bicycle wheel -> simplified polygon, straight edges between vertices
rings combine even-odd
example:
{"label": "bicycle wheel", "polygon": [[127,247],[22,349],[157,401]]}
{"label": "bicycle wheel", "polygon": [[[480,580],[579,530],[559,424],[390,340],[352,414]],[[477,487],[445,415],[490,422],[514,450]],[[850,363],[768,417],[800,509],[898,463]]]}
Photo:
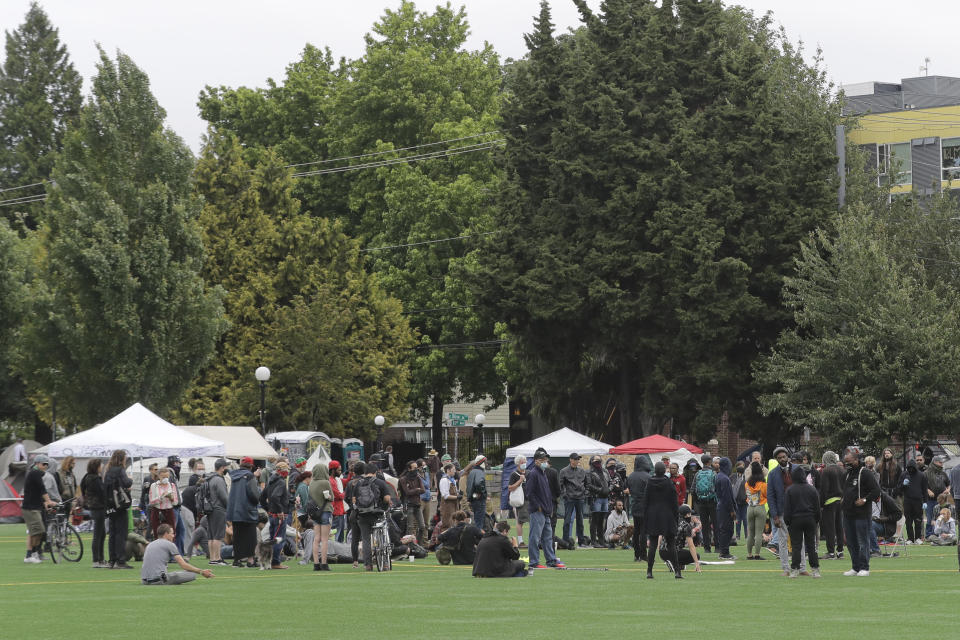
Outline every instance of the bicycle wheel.
{"label": "bicycle wheel", "polygon": [[60,561],[60,554],[61,550],[60,539],[56,522],[52,522],[47,526],[46,535],[46,548],[51,559],[54,564],[58,564]]}
{"label": "bicycle wheel", "polygon": [[377,563],[379,571],[388,571],[392,569],[391,560],[391,548],[388,531],[384,528],[380,530],[378,537],[378,548]]}
{"label": "bicycle wheel", "polygon": [[62,537],[60,540],[60,549],[61,557],[70,562],[79,562],[83,555],[83,542],[77,530],[71,525],[65,524],[62,530]]}

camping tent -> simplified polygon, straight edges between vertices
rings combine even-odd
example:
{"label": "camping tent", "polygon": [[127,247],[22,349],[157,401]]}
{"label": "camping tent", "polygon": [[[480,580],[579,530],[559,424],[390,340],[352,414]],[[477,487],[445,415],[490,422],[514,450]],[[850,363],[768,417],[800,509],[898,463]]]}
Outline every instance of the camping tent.
{"label": "camping tent", "polygon": [[691,453],[698,454],[702,454],[703,450],[700,448],[682,441],[675,440],[661,435],[653,435],[643,438],[637,439],[613,448],[610,453],[618,455],[628,455],[661,453],[661,454],[678,450],[682,448]]}
{"label": "camping tent", "polygon": [[594,439],[567,428],[562,428],[551,433],[523,444],[507,449],[502,469],[501,484],[500,509],[507,509],[509,496],[507,489],[510,476],[516,469],[514,458],[519,455],[525,456],[531,465],[533,455],[538,448],[544,448],[551,458],[551,465],[558,468],[567,464],[570,453],[577,453],[583,456],[598,455],[606,455],[611,449],[610,445]]}
{"label": "camping tent", "polygon": [[247,426],[184,426],[180,428],[196,435],[223,442],[225,447],[225,457],[232,458],[240,458],[248,456],[255,459],[267,459],[278,454],[255,428]]}
{"label": "camping tent", "polygon": [[[11,465],[14,454],[14,445],[9,445],[0,455],[0,480],[5,480],[10,483],[16,491],[22,490],[27,468],[27,463],[22,463]],[[24,439],[23,444],[29,458],[30,454],[41,446],[38,442],[28,439]]]}
{"label": "camping tent", "polygon": [[5,480],[0,480],[0,524],[7,524],[23,522],[21,504],[21,498],[17,491]]}
{"label": "camping tent", "polygon": [[551,433],[523,444],[508,448],[504,455],[508,461],[519,454],[531,459],[535,451],[542,446],[552,458],[565,458],[574,452],[584,456],[597,454],[604,455],[610,451],[610,445],[594,439],[567,428],[562,428]]}
{"label": "camping tent", "polygon": [[36,453],[44,453],[52,457],[59,458],[71,455],[77,458],[109,458],[115,449],[125,450],[130,456],[146,458],[176,454],[182,456],[225,455],[224,442],[196,435],[173,425],[159,417],[137,402],[113,418],[93,428],[72,435],[40,448]]}

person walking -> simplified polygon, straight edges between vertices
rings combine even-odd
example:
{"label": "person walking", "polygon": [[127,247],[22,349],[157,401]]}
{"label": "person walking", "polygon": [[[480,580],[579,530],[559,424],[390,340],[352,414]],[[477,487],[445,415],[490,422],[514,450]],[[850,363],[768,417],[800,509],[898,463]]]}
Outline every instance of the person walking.
{"label": "person walking", "polygon": [[101,476],[102,459],[92,458],[88,461],[86,474],[82,478],[80,486],[80,494],[82,498],[84,508],[90,513],[90,517],[94,524],[91,548],[93,559],[93,568],[109,568],[109,564],[104,561],[104,545],[106,537],[105,521],[106,517],[106,498],[103,480]]}
{"label": "person walking", "polygon": [[880,489],[878,481],[872,472],[866,471],[860,460],[858,450],[848,449],[844,456],[844,464],[847,470],[845,478],[841,508],[843,512],[844,527],[847,545],[851,558],[852,568],[843,575],[865,577],[869,576],[869,563],[870,557],[869,538],[872,516],[872,505],[880,496]]}
{"label": "person walking", "polygon": [[802,552],[805,548],[814,579],[820,577],[817,549],[816,531],[821,515],[819,491],[806,481],[807,473],[803,467],[795,466],[791,471],[793,483],[785,492],[783,519],[787,525],[792,543],[790,578],[798,578]]}
{"label": "person walking", "polygon": [[111,456],[104,478],[104,487],[107,500],[107,513],[109,521],[109,553],[110,569],[133,569],[126,561],[126,544],[129,524],[128,511],[130,504],[130,500],[124,500],[122,496],[129,497],[129,492],[132,485],[132,480],[125,472],[127,458],[124,451],[117,449]]}
{"label": "person walking", "polygon": [[761,553],[766,518],[767,486],[761,462],[753,461],[750,466],[750,473],[744,485],[747,507],[746,520],[747,560],[763,560]]}
{"label": "person walking", "polygon": [[650,538],[647,559],[647,579],[653,579],[652,570],[659,546],[659,539],[663,537],[677,580],[682,578],[677,556],[675,538],[678,530],[679,514],[675,490],[672,483],[666,476],[666,466],[661,462],[654,464],[654,476],[649,479],[642,501],[642,510],[645,515],[645,523],[646,531]]}

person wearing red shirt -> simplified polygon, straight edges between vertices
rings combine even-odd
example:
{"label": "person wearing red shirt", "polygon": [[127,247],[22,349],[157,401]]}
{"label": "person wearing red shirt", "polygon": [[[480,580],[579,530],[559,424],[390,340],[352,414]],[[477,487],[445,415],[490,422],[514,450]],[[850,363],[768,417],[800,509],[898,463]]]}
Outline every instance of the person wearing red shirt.
{"label": "person wearing red shirt", "polygon": [[685,477],[679,471],[679,467],[677,463],[670,463],[670,478],[674,486],[677,495],[678,505],[682,505],[686,502],[687,494],[687,486]]}
{"label": "person wearing red shirt", "polygon": [[336,541],[341,543],[345,541],[347,530],[345,513],[344,498],[345,494],[344,487],[346,483],[341,480],[342,469],[339,461],[331,460],[328,465],[332,493],[334,497],[332,504],[333,508],[332,526],[337,532],[336,537]]}

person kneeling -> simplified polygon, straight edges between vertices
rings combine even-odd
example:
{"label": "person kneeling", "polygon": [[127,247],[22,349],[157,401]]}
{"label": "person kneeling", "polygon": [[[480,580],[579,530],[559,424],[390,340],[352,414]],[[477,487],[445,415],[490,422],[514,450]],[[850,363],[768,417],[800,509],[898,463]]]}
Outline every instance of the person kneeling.
{"label": "person kneeling", "polygon": [[500,521],[495,526],[495,530],[486,533],[477,546],[475,561],[473,567],[473,577],[523,577],[527,575],[524,562],[519,560],[519,552],[517,539],[508,536],[510,525],[507,521]]}
{"label": "person kneeling", "polygon": [[604,536],[608,545],[608,548],[613,549],[618,545],[627,547],[633,536],[633,525],[629,523],[627,514],[624,509],[623,500],[617,500],[614,505],[614,510],[610,512],[606,522],[605,534]]}
{"label": "person kneeling", "polygon": [[[158,526],[157,531],[157,539],[148,544],[144,553],[141,574],[141,582],[145,585],[172,585],[186,583],[195,579],[195,574],[199,574],[207,578],[212,578],[214,574],[208,569],[202,570],[190,564],[183,559],[173,541],[175,537],[173,528],[165,523]],[[184,571],[179,571],[167,573],[166,566],[171,560],[176,561]]]}
{"label": "person kneeling", "polygon": [[678,510],[679,516],[677,533],[674,539],[678,566],[674,566],[671,551],[667,547],[666,539],[662,542],[659,551],[660,558],[668,565],[669,570],[674,571],[677,578],[682,577],[681,573],[688,565],[693,564],[697,573],[701,572],[701,567],[693,536],[693,518],[691,508],[687,505],[681,505]]}

